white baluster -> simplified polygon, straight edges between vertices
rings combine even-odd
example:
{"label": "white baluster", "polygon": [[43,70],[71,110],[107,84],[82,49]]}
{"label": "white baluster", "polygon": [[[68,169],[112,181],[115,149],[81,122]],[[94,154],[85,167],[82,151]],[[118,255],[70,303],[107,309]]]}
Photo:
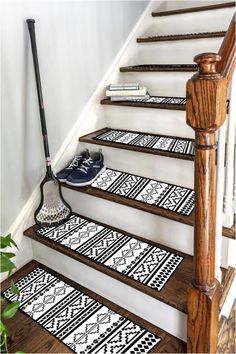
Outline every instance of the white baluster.
{"label": "white baluster", "polygon": [[226,227],[232,227],[234,222],[233,199],[234,180],[235,174],[235,166],[234,161],[235,147],[236,125],[236,105],[235,101],[236,93],[236,73],[234,73],[231,85],[230,106],[228,118],[227,142],[226,151],[226,159],[225,166],[226,164],[225,175],[225,189],[223,209],[223,225]]}
{"label": "white baluster", "polygon": [[216,277],[221,283],[221,268],[220,270],[221,262],[222,238],[223,211],[224,186],[225,174],[224,166],[225,154],[225,147],[226,129],[227,121],[225,121],[224,125],[219,129],[218,136],[217,159],[217,170],[216,177],[217,175],[216,188],[216,222],[215,229],[216,227],[215,234],[215,271]]}

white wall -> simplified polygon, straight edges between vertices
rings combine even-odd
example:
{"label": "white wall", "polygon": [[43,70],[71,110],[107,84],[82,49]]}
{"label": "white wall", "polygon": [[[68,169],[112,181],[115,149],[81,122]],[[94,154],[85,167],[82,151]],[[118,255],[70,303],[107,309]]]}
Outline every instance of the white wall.
{"label": "white wall", "polygon": [[1,132],[1,164],[2,177],[1,181],[2,199],[2,206],[1,221],[2,233],[6,232],[21,210],[35,186],[44,174],[44,161],[33,67],[28,34],[25,22],[26,18],[34,18],[36,22],[36,33],[41,74],[50,143],[51,156],[53,157],[77,119],[80,113],[130,32],[132,28],[148,3],[147,1],[89,1],[67,0],[8,0],[0,2],[1,8],[1,71],[2,75],[1,86],[2,103]]}

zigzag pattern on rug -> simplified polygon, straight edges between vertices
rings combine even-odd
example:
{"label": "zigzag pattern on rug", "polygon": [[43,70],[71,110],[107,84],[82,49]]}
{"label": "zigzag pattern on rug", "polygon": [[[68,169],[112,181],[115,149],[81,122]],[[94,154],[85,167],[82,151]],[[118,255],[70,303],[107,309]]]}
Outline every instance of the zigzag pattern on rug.
{"label": "zigzag pattern on rug", "polygon": [[190,215],[194,208],[194,190],[180,186],[158,181],[135,175],[126,173],[113,169],[107,168],[105,172],[103,173],[92,183],[92,187],[104,190],[104,191],[116,194],[131,199],[154,205],[158,207],[179,213],[185,215]]}
{"label": "zigzag pattern on rug", "polygon": [[102,134],[97,135],[94,139],[99,140],[113,142],[120,144],[132,145],[135,146],[148,148],[156,150],[162,150],[181,154],[190,155],[194,156],[194,142],[190,139],[184,139],[150,134],[146,134],[121,130],[110,129]]}

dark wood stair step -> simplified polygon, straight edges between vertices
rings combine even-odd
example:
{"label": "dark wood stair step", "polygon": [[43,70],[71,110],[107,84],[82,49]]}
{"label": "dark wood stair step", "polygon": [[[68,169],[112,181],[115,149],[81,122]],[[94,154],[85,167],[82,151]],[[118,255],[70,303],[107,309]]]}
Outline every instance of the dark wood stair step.
{"label": "dark wood stair step", "polygon": [[[107,98],[103,99],[99,102],[104,105],[121,106],[137,107],[148,108],[163,109],[174,110],[185,111],[186,109],[186,98],[184,97],[156,96],[149,96],[151,97],[147,100],[143,99],[144,100],[140,99],[137,101],[113,101],[112,102],[110,98]],[[226,102],[226,106],[227,112],[228,113],[230,102],[228,99]]]}
{"label": "dark wood stair step", "polygon": [[[144,242],[156,247],[161,248],[167,251],[178,255],[184,257],[182,261],[162,289],[158,291],[148,286],[106,266],[105,265],[86,256],[65,246],[58,242],[53,241],[53,240],[43,236],[36,232],[39,226],[35,225],[24,232],[24,235],[51,248],[87,265],[120,281],[134,288],[183,312],[187,311],[186,307],[187,291],[192,281],[193,269],[193,262],[192,257],[188,255],[157,243],[129,233],[109,225],[104,224],[95,220],[80,215],[78,215],[84,219],[124,235]],[[73,213],[77,215],[79,214]]]}
{"label": "dark wood stair step", "polygon": [[138,65],[122,67],[120,69],[121,72],[193,72],[197,71],[198,67],[196,64],[141,64],[143,65]]}
{"label": "dark wood stair step", "polygon": [[[156,215],[175,221],[192,226],[193,226],[194,222],[194,211],[188,216],[180,214],[161,208],[159,208],[153,205],[144,203],[136,200],[132,200],[119,195],[107,192],[90,186],[84,187],[77,187],[69,185],[62,183],[62,186],[69,189],[96,197],[104,199],[109,201],[128,206],[134,208]],[[231,228],[227,228],[223,227],[222,234],[226,237],[232,239],[236,239],[236,224]]]}
{"label": "dark wood stair step", "polygon": [[[18,311],[15,316],[13,322],[12,319],[5,321],[11,333],[11,340],[9,344],[9,352],[15,352],[21,350],[27,353],[72,353],[72,351],[54,336],[40,326],[38,323],[22,312]],[[32,261],[15,273],[11,278],[16,282],[38,267],[39,267],[52,274],[63,281],[116,312],[137,324],[161,338],[161,341],[153,348],[153,352],[158,353],[186,353],[186,344],[182,341],[173,336],[143,319],[133,314],[127,310],[84,287],[36,261]],[[5,280],[2,284],[2,291],[6,290],[9,286],[9,280]]]}
{"label": "dark wood stair step", "polygon": [[220,9],[224,8],[235,7],[235,2],[225,2],[227,3],[214,4],[212,5],[202,6],[187,8],[173,10],[163,11],[156,11],[152,12],[152,16],[155,17],[167,16],[179,14],[189,13],[205,11]]}
{"label": "dark wood stair step", "polygon": [[224,37],[226,33],[226,31],[218,31],[216,32],[212,32],[194,33],[186,34],[170,35],[152,36],[141,38],[137,38],[137,42],[139,43],[150,42],[157,42],[168,41],[187,40],[198,39],[211,38]]}
{"label": "dark wood stair step", "polygon": [[[145,133],[136,132],[132,131],[126,131],[119,129],[119,130],[107,128],[102,129],[83,136],[78,139],[82,142],[99,145],[128,150],[157,155],[187,160],[194,161],[194,155],[192,152],[194,141],[193,139],[169,136],[157,135]],[[170,151],[159,148],[160,149],[154,149],[154,148],[135,145],[135,143],[130,144],[126,143],[118,142],[114,140],[113,141],[101,139],[96,138],[102,136],[110,131],[112,133],[119,133],[118,137],[123,137],[129,134],[138,134],[139,138],[151,137],[153,140],[169,138],[177,142],[174,145],[179,141],[181,144],[186,143],[186,147],[189,151],[189,153],[182,153],[174,151],[175,150]],[[137,140],[137,136],[133,140]]]}
{"label": "dark wood stair step", "polygon": [[[161,109],[178,110],[185,111],[185,105],[186,101],[185,97],[180,97],[154,96],[150,96],[150,100],[146,100],[132,101],[111,101],[111,99],[110,98],[106,98],[101,100],[101,104],[105,105],[126,106],[134,107],[153,108]],[[177,103],[173,102],[178,102],[178,105]]]}

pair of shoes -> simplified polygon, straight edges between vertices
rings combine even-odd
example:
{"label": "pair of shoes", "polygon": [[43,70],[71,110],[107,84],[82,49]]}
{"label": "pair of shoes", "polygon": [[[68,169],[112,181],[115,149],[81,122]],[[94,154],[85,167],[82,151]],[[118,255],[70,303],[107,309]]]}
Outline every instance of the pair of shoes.
{"label": "pair of shoes", "polygon": [[64,169],[57,173],[57,177],[61,182],[65,182],[69,185],[80,187],[81,186],[86,186],[92,184],[97,177],[105,171],[104,160],[103,156],[101,152],[91,152],[91,153],[87,150],[80,153],[80,154],[75,156],[69,164]]}

